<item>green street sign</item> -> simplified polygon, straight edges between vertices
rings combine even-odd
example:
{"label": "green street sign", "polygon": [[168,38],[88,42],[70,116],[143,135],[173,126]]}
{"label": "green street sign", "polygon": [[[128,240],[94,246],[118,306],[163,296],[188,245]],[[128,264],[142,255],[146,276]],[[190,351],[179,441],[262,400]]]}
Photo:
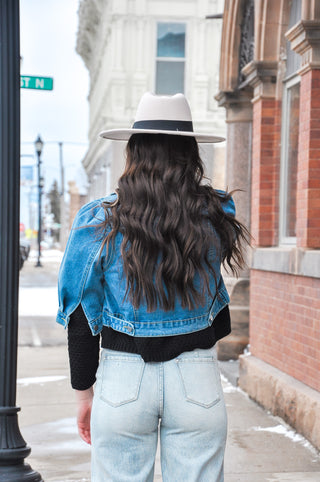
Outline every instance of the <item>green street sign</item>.
{"label": "green street sign", "polygon": [[20,87],[23,88],[29,89],[44,90],[53,90],[53,78],[47,77],[25,76],[20,76]]}

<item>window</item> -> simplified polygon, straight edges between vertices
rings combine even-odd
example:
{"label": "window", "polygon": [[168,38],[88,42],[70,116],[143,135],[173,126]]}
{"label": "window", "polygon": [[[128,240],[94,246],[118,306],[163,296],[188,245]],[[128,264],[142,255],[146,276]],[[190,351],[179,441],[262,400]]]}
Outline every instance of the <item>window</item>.
{"label": "window", "polygon": [[282,144],[281,174],[280,199],[280,238],[283,243],[295,243],[296,239],[296,209],[297,187],[297,172],[298,150],[299,124],[300,79],[296,77],[285,84],[283,103],[283,121]]}
{"label": "window", "polygon": [[[287,78],[293,74],[295,74],[301,65],[301,56],[291,49],[291,45],[288,40],[286,43],[286,76]],[[301,18],[301,0],[289,0],[290,12],[289,16],[288,29],[289,29],[299,22]]]}
{"label": "window", "polygon": [[[289,41],[287,41],[286,52],[286,77],[284,81],[284,87],[282,108],[281,159],[280,196],[280,242],[284,244],[292,244],[296,242],[296,215],[297,181],[298,144],[299,132],[299,114],[300,92],[300,77],[296,74],[301,65],[301,56],[292,51],[291,46]],[[301,0],[290,0],[290,10],[288,26],[289,29],[299,21],[301,17]]]}
{"label": "window", "polygon": [[184,93],[185,50],[185,24],[181,23],[158,23],[157,28],[157,48],[156,71],[156,93],[170,95],[179,92]]}

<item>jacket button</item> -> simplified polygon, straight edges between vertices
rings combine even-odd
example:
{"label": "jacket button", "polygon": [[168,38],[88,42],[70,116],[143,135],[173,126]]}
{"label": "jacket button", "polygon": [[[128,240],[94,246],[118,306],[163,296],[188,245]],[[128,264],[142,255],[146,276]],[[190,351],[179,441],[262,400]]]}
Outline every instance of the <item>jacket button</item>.
{"label": "jacket button", "polygon": [[94,327],[94,331],[96,331],[100,328],[99,327],[98,325],[94,325],[93,329]]}
{"label": "jacket button", "polygon": [[128,332],[132,332],[133,330],[134,329],[130,326],[128,326],[127,329]]}

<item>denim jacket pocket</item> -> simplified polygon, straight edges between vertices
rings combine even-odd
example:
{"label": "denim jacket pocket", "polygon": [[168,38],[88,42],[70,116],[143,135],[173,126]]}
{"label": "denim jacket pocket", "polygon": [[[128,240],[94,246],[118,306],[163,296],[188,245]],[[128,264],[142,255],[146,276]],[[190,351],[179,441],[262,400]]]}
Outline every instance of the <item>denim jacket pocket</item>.
{"label": "denim jacket pocket", "polygon": [[197,358],[187,357],[185,358],[177,358],[177,364],[186,401],[206,408],[210,408],[220,401],[221,397],[221,385],[219,373],[216,360],[213,358]]}
{"label": "denim jacket pocket", "polygon": [[116,407],[135,401],[138,399],[140,387],[144,370],[144,361],[138,356],[134,357],[117,355],[106,355],[102,363],[101,378],[101,387],[100,398],[111,406]]}

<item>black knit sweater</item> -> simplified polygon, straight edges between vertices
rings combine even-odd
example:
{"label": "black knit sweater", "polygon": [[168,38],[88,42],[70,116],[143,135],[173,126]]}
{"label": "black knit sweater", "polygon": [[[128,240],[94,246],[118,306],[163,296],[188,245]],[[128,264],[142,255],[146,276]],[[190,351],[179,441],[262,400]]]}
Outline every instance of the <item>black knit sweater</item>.
{"label": "black knit sweater", "polygon": [[[231,332],[229,309],[227,305],[217,316],[211,326],[203,330],[187,334],[167,337],[134,337],[116,331],[108,327],[103,327],[101,335],[101,347],[114,350],[140,354],[145,362],[156,362],[167,361],[176,357],[183,352],[201,348],[206,349],[212,347],[217,341]],[[99,361],[100,335],[92,336],[86,317],[80,304],[71,316],[68,328],[68,346],[72,388],[79,390],[89,389],[95,382],[95,376]]]}

